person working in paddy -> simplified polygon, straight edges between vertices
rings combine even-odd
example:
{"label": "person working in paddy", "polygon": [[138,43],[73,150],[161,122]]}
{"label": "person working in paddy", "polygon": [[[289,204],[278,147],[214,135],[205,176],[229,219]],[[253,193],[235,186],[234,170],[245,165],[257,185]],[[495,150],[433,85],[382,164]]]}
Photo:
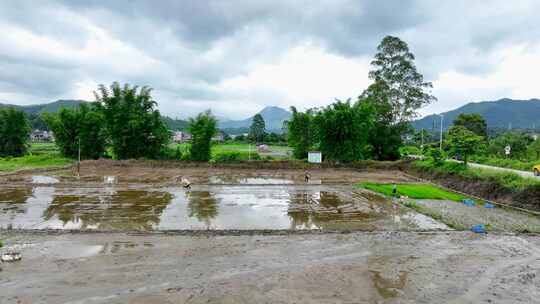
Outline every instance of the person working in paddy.
{"label": "person working in paddy", "polygon": [[306,169],[305,174],[305,182],[308,183],[311,177],[311,175]]}

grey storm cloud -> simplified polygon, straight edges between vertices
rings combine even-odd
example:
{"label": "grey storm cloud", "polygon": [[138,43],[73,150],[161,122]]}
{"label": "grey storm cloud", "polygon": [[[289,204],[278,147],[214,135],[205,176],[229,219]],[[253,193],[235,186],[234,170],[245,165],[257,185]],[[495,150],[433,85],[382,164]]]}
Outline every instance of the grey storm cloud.
{"label": "grey storm cloud", "polygon": [[[114,80],[152,86],[163,101],[165,110],[171,112],[184,105],[200,104],[205,107],[236,96],[225,96],[215,88],[225,80],[246,75],[258,64],[271,63],[296,46],[309,42],[321,47],[328,53],[347,58],[369,58],[375,53],[378,42],[387,34],[398,35],[409,43],[427,79],[435,79],[442,70],[453,69],[469,74],[488,73],[493,63],[497,61],[496,51],[503,46],[531,41],[539,42],[540,27],[535,15],[540,5],[534,2],[484,1],[355,1],[351,0],[299,1],[260,0],[214,1],[119,0],[111,1],[50,1],[9,0],[0,2],[0,30],[10,32],[9,39],[0,42],[0,99],[5,100],[2,94],[14,98],[13,103],[30,103],[29,96],[43,101],[48,98],[69,97],[77,83],[89,80],[99,83],[108,83]],[[52,45],[42,44],[41,38],[55,41]],[[111,37],[97,42],[94,37]],[[112,45],[96,45],[105,41]]]}

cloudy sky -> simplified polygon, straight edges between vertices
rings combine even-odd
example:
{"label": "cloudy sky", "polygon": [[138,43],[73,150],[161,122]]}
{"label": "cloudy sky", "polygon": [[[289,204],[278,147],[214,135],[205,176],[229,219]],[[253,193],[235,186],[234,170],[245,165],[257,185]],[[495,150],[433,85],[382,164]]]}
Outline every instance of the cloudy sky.
{"label": "cloudy sky", "polygon": [[219,116],[242,118],[252,115],[268,104],[287,108],[293,104],[301,109],[329,104],[336,98],[356,97],[369,85],[368,74],[370,61],[380,40],[386,35],[395,35],[406,41],[415,55],[418,69],[434,86],[433,93],[439,101],[423,109],[422,114],[445,111],[471,101],[490,100],[506,97],[526,99],[540,97],[539,77],[540,65],[540,1],[476,1],[468,0],[438,1],[434,0],[416,1],[279,0],[153,1],[45,1],[1,0],[0,9],[0,103],[25,104],[43,103],[63,98],[93,100],[93,91],[99,83],[108,84],[115,81],[152,87],[161,112],[174,117],[186,117],[210,107]]}

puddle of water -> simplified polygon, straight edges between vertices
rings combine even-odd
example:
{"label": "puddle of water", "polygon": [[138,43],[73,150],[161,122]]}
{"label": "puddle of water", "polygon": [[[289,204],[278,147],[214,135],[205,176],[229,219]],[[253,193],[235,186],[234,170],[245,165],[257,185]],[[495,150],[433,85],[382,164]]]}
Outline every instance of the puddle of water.
{"label": "puddle of water", "polygon": [[91,245],[83,244],[76,242],[69,242],[61,241],[59,245],[58,242],[53,242],[44,243],[39,249],[40,255],[44,254],[51,257],[55,259],[73,259],[90,257],[99,254],[103,250],[104,246],[102,245]]}
{"label": "puddle of water", "polygon": [[15,188],[13,189],[1,189],[0,192],[0,204],[21,204],[25,203],[28,199],[28,198],[32,196],[33,192],[32,188]]}
{"label": "puddle of water", "polygon": [[[208,187],[205,191],[187,191],[179,187],[156,190],[144,190],[121,188],[114,185],[90,188],[68,188],[49,186],[43,186],[32,188],[10,189],[0,192],[0,227],[5,228],[9,225],[17,229],[77,229],[122,230],[233,229],[355,229],[362,230],[389,229],[394,215],[389,203],[371,200],[346,191],[340,191],[321,186],[317,187],[288,186],[272,187],[258,186],[253,185],[222,186],[216,185]],[[439,229],[440,224],[418,214],[402,215],[404,228]]]}
{"label": "puddle of water", "polygon": [[414,212],[408,212],[401,216],[396,216],[394,221],[398,222],[402,219],[411,223],[416,226],[420,229],[431,230],[450,230],[452,229],[445,224],[437,221],[432,218],[422,214]]}
{"label": "puddle of water", "polygon": [[215,184],[219,185],[222,184],[226,184],[257,185],[272,185],[289,184],[293,184],[293,180],[289,179],[282,178],[264,177],[248,177],[226,176],[211,176],[207,179],[209,184]]}
{"label": "puddle of water", "polygon": [[56,178],[49,176],[32,176],[32,183],[35,184],[55,184],[59,182],[60,181]]}

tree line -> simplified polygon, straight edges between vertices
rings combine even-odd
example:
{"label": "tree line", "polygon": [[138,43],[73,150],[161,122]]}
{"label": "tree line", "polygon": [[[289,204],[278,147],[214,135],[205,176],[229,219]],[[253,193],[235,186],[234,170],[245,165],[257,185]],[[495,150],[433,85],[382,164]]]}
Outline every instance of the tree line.
{"label": "tree line", "polygon": [[410,121],[417,116],[417,109],[436,100],[430,92],[433,84],[424,81],[422,74],[418,72],[414,63],[415,57],[410,51],[407,44],[397,37],[387,36],[381,42],[371,63],[372,69],[369,73],[369,79],[374,82],[367,88],[355,100],[349,99],[345,101],[338,100],[334,103],[326,107],[309,109],[304,112],[299,112],[295,107],[291,108],[293,114],[291,120],[287,123],[288,141],[296,158],[306,158],[309,150],[313,149],[321,151],[325,159],[335,161],[349,162],[363,159],[392,160],[400,157],[399,149],[403,146],[403,136],[410,131]]}
{"label": "tree line", "polygon": [[[540,159],[540,140],[536,139],[534,134],[530,134],[522,130],[511,130],[489,134],[486,121],[479,113],[461,113],[453,122],[452,126],[443,134],[435,134],[422,130],[415,133],[412,139],[412,143],[418,147],[423,148],[423,151],[418,151],[436,159],[440,159],[448,157],[463,160],[466,164],[471,157],[488,157],[496,159],[509,159],[525,161],[534,161]],[[442,146],[441,143],[441,135],[442,135]]]}
{"label": "tree line", "polygon": [[[100,85],[95,93],[95,102],[81,105],[77,108],[62,108],[56,113],[43,113],[43,119],[49,129],[54,132],[55,142],[63,156],[74,158],[80,157],[84,159],[96,159],[112,155],[116,159],[136,159],[140,158],[157,159],[169,157],[168,145],[171,139],[171,135],[156,108],[157,104],[151,96],[151,89],[147,87],[131,86],[127,84],[122,86],[116,82],[108,87]],[[31,131],[28,118],[24,112],[13,108],[0,109],[0,156],[22,156],[28,152],[28,138]],[[190,119],[188,129],[194,135],[189,152],[193,160],[200,161],[207,161],[210,157],[210,139],[216,132],[216,119],[207,111],[194,118]]]}
{"label": "tree line", "polygon": [[[396,37],[388,36],[382,40],[372,61],[368,78],[373,82],[356,99],[338,100],[326,107],[309,109],[302,112],[292,107],[292,117],[285,125],[285,139],[292,148],[294,157],[304,160],[311,149],[320,150],[326,160],[348,162],[365,159],[390,160],[399,158],[404,136],[410,129],[410,121],[416,117],[419,108],[437,99],[429,93],[433,84],[424,81],[422,74],[418,72],[414,62],[415,58],[404,41]],[[100,85],[95,93],[95,102],[72,109],[63,108],[57,113],[43,115],[43,120],[54,133],[56,143],[64,156],[75,158],[79,155],[84,159],[95,159],[111,155],[117,159],[131,159],[144,158],[155,159],[171,157],[169,147],[171,136],[156,107],[157,103],[152,97],[150,88],[119,84],[115,82],[108,87]],[[14,109],[0,110],[0,155],[23,155],[27,150],[27,140],[30,130],[26,116]],[[193,136],[187,156],[181,158],[197,161],[206,161],[210,160],[211,139],[217,130],[217,120],[208,110],[189,120],[187,130]],[[247,139],[256,143],[271,139],[280,140],[279,136],[265,133],[265,121],[261,115],[255,115]],[[6,136],[10,131],[13,136]],[[177,152],[173,157],[179,158]]]}

